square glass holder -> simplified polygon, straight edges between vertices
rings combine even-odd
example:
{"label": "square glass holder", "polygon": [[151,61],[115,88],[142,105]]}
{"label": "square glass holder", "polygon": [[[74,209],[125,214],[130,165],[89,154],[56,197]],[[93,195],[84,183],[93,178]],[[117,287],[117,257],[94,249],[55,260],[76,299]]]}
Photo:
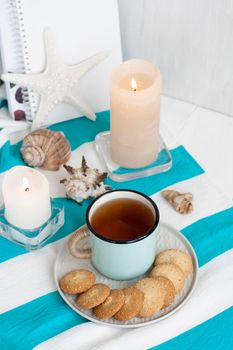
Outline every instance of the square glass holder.
{"label": "square glass holder", "polygon": [[124,168],[115,163],[111,158],[110,149],[110,131],[105,131],[107,132],[102,132],[96,135],[95,142],[95,147],[101,162],[103,166],[106,170],[108,172],[108,176],[114,181],[119,182],[127,181],[139,178],[141,178],[165,172],[171,169],[172,165],[172,157],[170,152],[166,145],[161,136],[160,135],[159,142],[159,149],[157,159],[153,162],[147,166],[142,168]]}
{"label": "square glass holder", "polygon": [[16,244],[21,246],[29,250],[35,250],[41,248],[64,224],[64,207],[54,199],[51,199],[51,205],[52,213],[50,219],[40,227],[33,229],[22,229],[10,224],[6,219],[4,213],[4,207],[0,207],[0,235]]}

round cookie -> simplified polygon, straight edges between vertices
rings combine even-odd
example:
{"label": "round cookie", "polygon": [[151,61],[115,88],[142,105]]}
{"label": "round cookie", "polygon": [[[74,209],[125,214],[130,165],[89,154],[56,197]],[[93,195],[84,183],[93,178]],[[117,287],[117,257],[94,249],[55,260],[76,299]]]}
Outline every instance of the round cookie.
{"label": "round cookie", "polygon": [[143,317],[149,317],[151,316],[160,310],[163,306],[166,293],[164,288],[160,282],[157,279],[153,278],[146,277],[138,281],[135,285],[137,289],[144,293],[144,300],[143,305],[138,315],[138,316]]}
{"label": "round cookie", "polygon": [[189,255],[182,251],[177,249],[169,249],[160,253],[157,257],[155,261],[155,265],[156,265],[164,263],[171,263],[175,264],[181,269],[185,276],[186,278],[190,272],[191,273],[193,269],[193,265],[191,257]]}
{"label": "round cookie", "polygon": [[96,277],[95,276],[92,272],[84,269],[78,269],[67,273],[61,278],[59,283],[62,291],[69,294],[74,294],[81,293],[86,291],[94,285]]}
{"label": "round cookie", "polygon": [[80,295],[76,298],[76,302],[83,308],[88,309],[93,308],[102,303],[103,303],[110,293],[110,289],[107,285],[103,284],[95,284],[88,290]]}
{"label": "round cookie", "polygon": [[125,300],[125,296],[123,291],[122,290],[114,289],[115,290],[111,290],[110,294],[104,302],[93,309],[93,312],[97,318],[102,319],[106,319],[113,316],[115,314],[120,310],[123,305]]}
{"label": "round cookie", "polygon": [[117,320],[122,321],[126,321],[131,319],[137,315],[140,311],[143,305],[144,295],[140,290],[133,286],[123,289],[123,294],[124,292],[125,299],[124,303],[122,307],[113,317]]}
{"label": "round cookie", "polygon": [[174,300],[176,293],[175,288],[172,282],[168,279],[162,276],[157,276],[159,277],[154,277],[161,285],[165,292],[165,297],[164,302],[162,308],[165,308],[169,306]]}
{"label": "round cookie", "polygon": [[150,277],[153,277],[162,276],[170,280],[173,284],[175,288],[176,293],[177,293],[183,288],[185,280],[185,277],[182,271],[177,265],[170,263],[164,263],[155,266],[150,273]]}

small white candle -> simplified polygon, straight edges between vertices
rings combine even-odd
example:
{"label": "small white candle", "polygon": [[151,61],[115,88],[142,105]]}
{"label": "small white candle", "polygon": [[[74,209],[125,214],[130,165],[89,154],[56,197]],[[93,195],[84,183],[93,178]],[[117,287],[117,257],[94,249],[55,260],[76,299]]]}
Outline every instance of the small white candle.
{"label": "small white candle", "polygon": [[123,167],[132,168],[143,167],[155,161],[158,153],[159,137],[160,103],[160,99],[162,80],[160,71],[152,64],[146,61],[137,59],[133,59],[125,62],[116,67],[113,71],[111,77],[110,91],[111,139],[111,158],[118,164]]}
{"label": "small white candle", "polygon": [[49,185],[46,177],[37,170],[24,166],[15,166],[6,173],[3,180],[2,190],[5,209],[5,216],[8,222],[13,225],[22,229],[34,229],[44,224],[51,216],[51,206],[49,189]]}

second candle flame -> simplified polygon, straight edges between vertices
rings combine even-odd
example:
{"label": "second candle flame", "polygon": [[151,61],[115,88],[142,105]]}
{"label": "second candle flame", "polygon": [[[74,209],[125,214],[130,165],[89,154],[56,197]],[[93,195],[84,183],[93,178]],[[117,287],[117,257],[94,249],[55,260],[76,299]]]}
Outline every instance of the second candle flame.
{"label": "second candle flame", "polygon": [[131,80],[131,85],[132,91],[136,91],[137,89],[137,83],[134,77],[132,77]]}
{"label": "second candle flame", "polygon": [[24,190],[25,192],[29,191],[29,182],[27,178],[25,177],[23,177],[22,182],[23,180],[23,184]]}

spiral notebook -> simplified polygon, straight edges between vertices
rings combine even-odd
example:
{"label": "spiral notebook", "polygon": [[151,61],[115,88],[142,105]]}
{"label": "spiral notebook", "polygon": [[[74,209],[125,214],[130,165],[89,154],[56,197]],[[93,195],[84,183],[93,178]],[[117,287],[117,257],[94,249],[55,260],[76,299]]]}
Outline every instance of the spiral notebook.
{"label": "spiral notebook", "polygon": [[[0,47],[4,72],[27,73],[35,73],[42,72],[45,67],[44,39],[43,34],[45,28],[50,26],[58,52],[66,64],[74,64],[98,52],[109,51],[110,56],[95,67],[81,79],[81,85],[82,95],[95,112],[102,111],[109,108],[109,76],[112,68],[121,61],[121,49],[118,16],[117,0],[21,0],[0,0],[0,32],[1,36]],[[39,102],[39,96],[36,91],[6,83],[6,88],[10,112],[13,118],[19,120],[25,118],[30,121],[35,117]],[[71,106],[63,103],[56,107],[45,121],[46,125],[76,117],[81,114]]]}

